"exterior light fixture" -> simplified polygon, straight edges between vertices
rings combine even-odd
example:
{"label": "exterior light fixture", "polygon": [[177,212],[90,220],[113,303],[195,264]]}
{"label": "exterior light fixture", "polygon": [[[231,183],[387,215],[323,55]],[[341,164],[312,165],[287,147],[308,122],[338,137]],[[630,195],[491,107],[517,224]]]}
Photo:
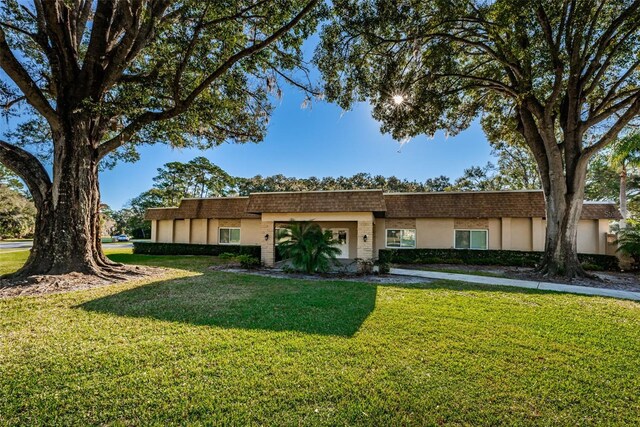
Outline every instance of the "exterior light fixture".
{"label": "exterior light fixture", "polygon": [[365,234],[363,237],[363,241],[366,242],[367,242],[368,238],[369,237]]}
{"label": "exterior light fixture", "polygon": [[265,234],[264,239],[266,241],[270,240],[269,239],[269,234],[267,234],[269,233]]}

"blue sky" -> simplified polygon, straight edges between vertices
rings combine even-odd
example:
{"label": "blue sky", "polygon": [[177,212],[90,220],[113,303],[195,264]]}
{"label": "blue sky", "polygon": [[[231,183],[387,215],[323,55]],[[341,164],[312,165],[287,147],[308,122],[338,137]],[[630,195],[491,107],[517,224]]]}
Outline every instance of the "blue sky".
{"label": "blue sky", "polygon": [[[417,137],[403,145],[380,132],[380,125],[371,117],[369,104],[360,104],[351,111],[344,112],[339,106],[316,100],[311,107],[301,108],[305,97],[298,88],[283,86],[283,96],[277,103],[264,141],[258,144],[227,144],[205,151],[190,149],[177,150],[161,145],[142,147],[140,161],[134,164],[123,163],[101,174],[101,193],[103,201],[114,208],[120,208],[130,199],[151,187],[158,168],[170,161],[188,161],[201,154],[233,176],[251,177],[259,174],[265,176],[277,174],[299,177],[349,176],[360,172],[423,181],[428,178],[443,175],[455,178],[461,175],[466,167],[483,164],[492,159],[491,149],[478,123],[459,135],[447,138],[443,132],[433,138]],[[304,43],[303,51],[308,61],[312,58],[319,36],[314,35]],[[318,79],[320,74],[312,70],[311,79]]]}
{"label": "blue sky", "polygon": [[335,105],[324,102],[315,102],[311,108],[301,109],[303,95],[295,89],[287,88],[272,117],[265,140],[258,144],[233,145],[228,143],[206,151],[190,149],[178,150],[159,145],[142,147],[141,160],[134,164],[123,163],[101,174],[101,190],[103,201],[114,208],[120,208],[128,200],[151,187],[157,168],[170,161],[187,161],[199,155],[203,155],[232,175],[248,177],[260,174],[264,176],[279,174],[298,177],[349,176],[359,172],[424,181],[428,178],[443,175],[455,178],[462,174],[464,169],[473,165],[483,165],[492,158],[490,154],[491,149],[479,125],[475,124],[468,130],[454,137],[447,137],[441,132],[435,138],[417,137],[402,146],[388,135],[380,134],[378,123],[370,117],[370,107],[366,104],[359,105],[351,111],[345,112]]}
{"label": "blue sky", "polygon": [[[188,161],[197,156],[205,156],[233,176],[251,177],[259,174],[265,176],[277,174],[299,177],[349,176],[361,172],[421,181],[443,174],[454,179],[462,174],[464,169],[474,165],[483,165],[492,158],[491,149],[478,123],[455,137],[447,137],[441,132],[433,138],[417,137],[402,146],[388,135],[380,134],[378,123],[371,118],[369,104],[359,104],[351,111],[344,112],[338,106],[322,101],[315,101],[311,107],[300,108],[305,96],[296,88],[283,86],[283,96],[277,103],[264,141],[258,144],[233,145],[228,143],[206,151],[191,149],[176,150],[160,144],[141,147],[141,160],[134,164],[123,163],[110,170],[102,172],[100,178],[102,200],[113,208],[119,209],[129,200],[151,187],[158,168],[170,161]],[[305,57],[311,58],[319,37],[315,35],[304,44]],[[0,122],[0,134],[14,126],[16,121]],[[313,71],[311,77],[317,79],[318,73]],[[1,73],[0,78],[7,78]]]}

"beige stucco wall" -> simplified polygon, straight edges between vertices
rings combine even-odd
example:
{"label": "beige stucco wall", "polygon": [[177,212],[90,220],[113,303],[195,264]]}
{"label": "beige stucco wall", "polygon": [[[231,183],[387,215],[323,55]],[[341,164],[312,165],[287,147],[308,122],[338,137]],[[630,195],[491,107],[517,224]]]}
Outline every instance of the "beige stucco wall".
{"label": "beige stucco wall", "polygon": [[173,243],[173,220],[157,220],[157,242],[162,243]]}
{"label": "beige stucco wall", "polygon": [[207,219],[191,219],[191,243],[196,244],[207,244],[207,234],[208,230],[207,225]]}
{"label": "beige stucco wall", "polygon": [[511,243],[509,249],[514,250],[527,251],[531,251],[533,246],[532,231],[532,223],[530,218],[511,218]]}
{"label": "beige stucco wall", "polygon": [[416,220],[417,246],[419,248],[453,248],[454,244],[454,218],[420,218]]}
{"label": "beige stucco wall", "polygon": [[209,219],[208,222],[208,244],[216,244],[218,243],[219,233],[218,235],[219,220],[217,219]]}
{"label": "beige stucco wall", "polygon": [[599,220],[581,220],[578,224],[577,248],[579,253],[598,253],[599,247]]}
{"label": "beige stucco wall", "polygon": [[241,230],[240,235],[241,245],[261,245],[261,241],[265,239],[261,229],[261,219],[242,219],[240,226]]}
{"label": "beige stucco wall", "polygon": [[497,250],[501,249],[502,239],[502,231],[501,220],[498,218],[490,218],[488,221],[488,249],[493,250]]}
{"label": "beige stucco wall", "polygon": [[191,219],[184,219],[182,220],[174,220],[174,243],[190,243],[190,225]]}
{"label": "beige stucco wall", "polygon": [[150,238],[152,242],[157,242],[157,220],[152,220],[151,223],[151,236]]}
{"label": "beige stucco wall", "polygon": [[386,219],[382,218],[376,218],[374,226],[374,241],[373,245],[374,255],[377,259],[379,249],[384,249],[385,245],[385,241]]}
{"label": "beige stucco wall", "polygon": [[[241,227],[241,245],[264,245],[265,223],[310,220],[318,221],[322,228],[345,228],[349,230],[349,258],[360,257],[358,251],[365,255],[373,252],[373,257],[377,258],[379,250],[385,248],[386,228],[416,228],[418,248],[454,248],[454,232],[455,228],[487,228],[489,235],[489,249],[540,251],[544,250],[546,222],[540,218],[498,218],[466,220],[449,218],[387,219],[383,218],[374,218],[372,214],[367,212],[336,213],[303,213],[263,214],[263,219],[228,219],[156,220],[152,221],[152,241],[163,243],[171,243],[218,244],[219,227]],[[609,220],[581,220],[578,225],[578,253],[599,253],[604,254],[612,251],[606,237],[609,230]],[[368,235],[368,242],[364,242],[363,235]]]}

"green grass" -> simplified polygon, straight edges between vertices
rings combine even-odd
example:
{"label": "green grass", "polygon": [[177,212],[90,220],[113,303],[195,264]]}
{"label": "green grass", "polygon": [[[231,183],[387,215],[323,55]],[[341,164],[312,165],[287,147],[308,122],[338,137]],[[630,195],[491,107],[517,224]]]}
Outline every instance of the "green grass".
{"label": "green grass", "polygon": [[0,251],[0,276],[13,272],[17,270],[23,265],[27,258],[29,254],[29,250],[21,250],[16,249],[12,250]]}
{"label": "green grass", "polygon": [[[416,267],[417,271],[418,270],[438,272],[470,275],[490,277],[503,278],[507,277],[506,275],[499,273],[492,272],[486,271],[471,271],[462,269],[448,268],[431,268],[427,266]],[[403,268],[403,266],[398,266],[399,268]]]}
{"label": "green grass", "polygon": [[[207,257],[157,257],[132,255],[120,249],[109,256],[120,261],[179,268],[156,282],[142,281],[65,294],[0,300],[0,425],[150,425],[438,425],[635,425],[640,424],[640,304],[635,302],[519,289],[485,287],[442,281],[424,285],[377,285],[351,282],[283,280],[205,270],[214,261]],[[18,263],[16,254],[0,254],[0,267],[7,271],[6,262]]]}

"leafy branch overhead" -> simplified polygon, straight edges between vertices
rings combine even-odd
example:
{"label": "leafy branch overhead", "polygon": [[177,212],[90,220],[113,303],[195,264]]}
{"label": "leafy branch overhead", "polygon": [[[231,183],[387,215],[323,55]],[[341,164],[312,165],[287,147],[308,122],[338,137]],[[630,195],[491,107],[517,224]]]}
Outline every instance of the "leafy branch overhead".
{"label": "leafy branch overhead", "polygon": [[547,212],[545,254],[539,272],[570,277],[585,275],[577,257],[577,226],[582,208],[588,164],[592,158],[626,132],[625,128],[638,122],[640,105],[640,0],[494,0],[463,0],[404,2],[389,0],[334,0],[332,22],[324,27],[315,59],[324,77],[327,98],[349,109],[356,101],[369,100],[373,105],[372,116],[382,123],[382,129],[400,140],[421,134],[432,135],[440,129],[455,135],[479,118],[491,142],[526,145],[535,161],[545,196]]}
{"label": "leafy branch overhead", "polygon": [[[195,1],[99,1],[95,7],[93,1],[78,1],[74,7],[51,1],[35,1],[33,8],[8,0],[0,10],[0,65],[11,79],[3,82],[0,92],[5,110],[27,105],[41,116],[38,129],[50,128],[34,141],[43,144],[64,125],[60,110],[71,110],[74,114],[99,117],[92,126],[92,143],[101,158],[125,144],[167,142],[179,147],[194,145],[205,147],[224,142],[257,142],[262,139],[271,110],[270,91],[277,90],[275,82],[284,78],[310,93],[317,94],[308,78],[301,51],[302,39],[315,30],[315,23],[322,10],[317,7],[318,1],[199,2]],[[70,82],[75,82],[72,94],[60,92],[67,90]],[[63,94],[68,105],[61,104]],[[67,31],[61,32],[60,21]]]}
{"label": "leafy branch overhead", "polygon": [[[271,112],[273,97],[278,95],[281,81],[306,91],[309,98],[320,93],[311,86],[302,53],[302,41],[314,31],[324,11],[319,0],[242,0],[238,1],[158,0],[5,0],[0,5],[0,102],[6,116],[15,116],[13,130],[0,138],[0,162],[22,178],[31,192],[37,211],[34,246],[28,261],[18,275],[81,273],[110,277],[123,268],[104,257],[99,236],[101,213],[98,171],[120,160],[137,160],[139,144],[168,143],[175,147],[208,148],[227,141],[237,143],[262,141]],[[43,156],[52,163],[52,174],[42,165]]]}

